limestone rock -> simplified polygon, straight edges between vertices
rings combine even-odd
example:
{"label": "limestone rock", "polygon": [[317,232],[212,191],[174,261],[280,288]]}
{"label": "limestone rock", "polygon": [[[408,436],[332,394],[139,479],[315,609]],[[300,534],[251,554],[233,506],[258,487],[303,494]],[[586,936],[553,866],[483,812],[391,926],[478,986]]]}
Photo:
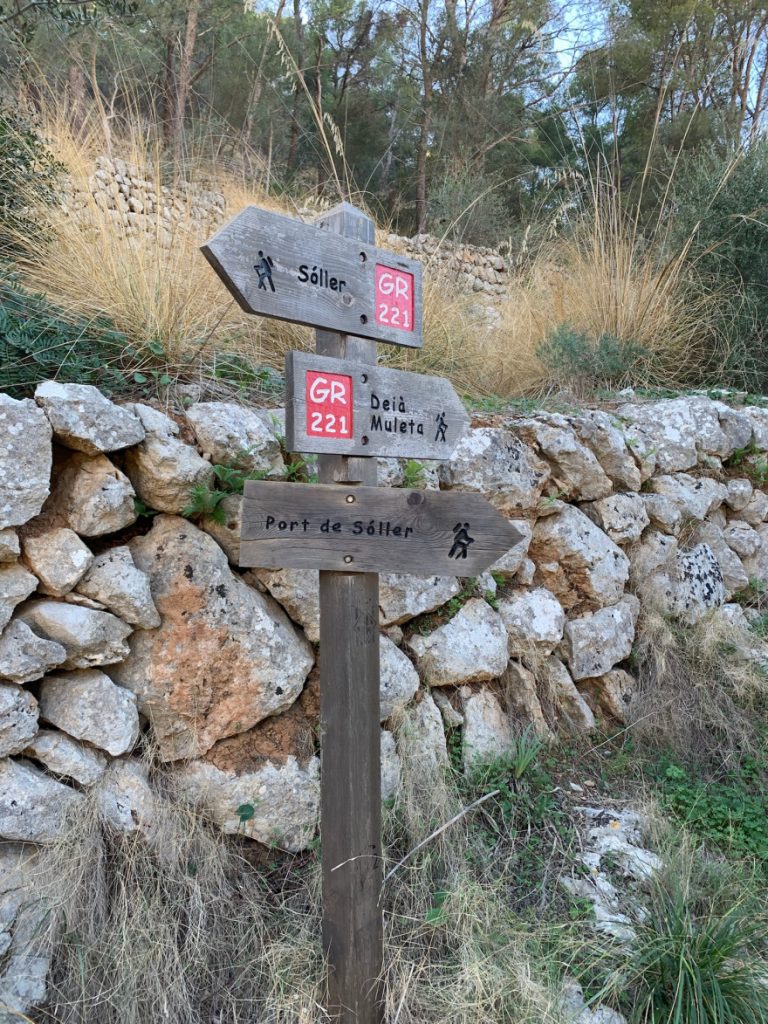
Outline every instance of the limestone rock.
{"label": "limestone rock", "polygon": [[679,473],[674,475],[663,475],[654,478],[651,483],[654,493],[663,495],[676,505],[683,516],[703,520],[723,503],[728,492],[723,484],[709,478],[694,478],[687,474]]}
{"label": "limestone rock", "polygon": [[696,444],[699,428],[688,401],[682,398],[673,400],[641,404],[629,404],[619,407],[617,415],[631,424],[626,433],[629,439],[632,434],[632,427],[638,426],[651,440],[655,447],[656,464],[662,473],[672,473],[689,469],[697,464],[698,456]]}
{"label": "limestone rock", "polygon": [[0,757],[20,753],[38,730],[38,703],[30,692],[17,686],[0,684]]}
{"label": "limestone rock", "polygon": [[501,511],[509,515],[535,509],[538,504],[543,488],[549,477],[549,469],[531,450],[510,431],[501,428],[483,427],[470,430],[458,443],[450,460],[442,464],[439,471],[441,481],[446,487],[482,493]]}
{"label": "limestone rock", "polygon": [[649,520],[657,528],[668,534],[675,535],[679,532],[682,521],[682,514],[680,508],[673,501],[661,494],[646,493],[642,495]]}
{"label": "limestone rock", "polygon": [[155,817],[155,798],[149,783],[147,768],[136,758],[119,758],[109,764],[99,780],[96,791],[96,801],[102,821],[109,827],[117,832],[130,833],[142,830],[150,838],[154,835]]}
{"label": "limestone rock", "polygon": [[727,407],[724,403],[715,401],[704,395],[693,395],[683,399],[687,404],[697,429],[696,446],[703,454],[724,458],[729,457],[738,445],[733,442],[746,436],[748,441],[751,436],[751,426],[747,418]]}
{"label": "limestone rock", "polygon": [[528,587],[533,584],[536,572],[536,564],[529,558],[525,558],[522,562],[515,576],[516,582],[523,586]]}
{"label": "limestone rock", "polygon": [[82,795],[26,762],[9,760],[0,761],[0,836],[6,839],[28,842],[47,843],[54,841],[61,833],[67,816],[82,799]]}
{"label": "limestone rock", "polygon": [[38,514],[48,496],[52,462],[51,427],[44,413],[31,399],[16,400],[5,394],[0,394],[0,529],[23,524]]}
{"label": "limestone rock", "polygon": [[744,521],[732,519],[723,530],[723,535],[726,543],[736,554],[742,558],[754,556],[759,550],[761,545],[760,536],[754,528]]}
{"label": "limestone rock", "polygon": [[97,557],[77,586],[77,592],[104,606],[129,624],[144,629],[157,628],[160,624],[160,617],[152,598],[149,577],[136,567],[128,547],[120,546],[108,550]]}
{"label": "limestone rock", "polygon": [[559,602],[551,592],[543,587],[528,591],[518,591],[499,602],[498,610],[505,624],[509,639],[509,653],[514,656],[523,656],[535,650],[547,654],[551,653],[561,641],[565,622],[565,614]]}
{"label": "limestone rock", "polygon": [[760,547],[753,555],[743,558],[742,563],[750,579],[755,579],[764,583],[768,583],[768,524],[761,524],[756,527],[756,532],[760,541]]}
{"label": "limestone rock", "polygon": [[0,637],[0,680],[23,684],[33,681],[43,676],[49,669],[59,666],[66,660],[67,652],[61,644],[47,640],[37,635],[22,620],[12,620]]}
{"label": "limestone rock", "polygon": [[638,491],[642,482],[640,470],[627,445],[618,420],[603,411],[589,409],[570,421],[581,441],[589,446],[597,458],[604,471],[619,490]]}
{"label": "limestone rock", "polygon": [[754,489],[752,483],[747,479],[731,479],[727,481],[727,493],[725,499],[725,504],[734,511],[740,511],[748,504],[752,497]]}
{"label": "limestone rock", "polygon": [[747,503],[740,511],[740,518],[745,521],[750,525],[757,528],[768,519],[768,495],[759,490],[754,490],[750,499]]}
{"label": "limestone rock", "polygon": [[143,440],[145,432],[141,423],[133,413],[109,401],[96,387],[80,384],[65,384],[52,381],[40,383],[35,392],[35,401],[45,412],[51,424],[56,440],[65,446],[92,455],[118,450],[138,443]]}
{"label": "limestone rock", "polygon": [[102,752],[75,740],[66,734],[55,730],[41,729],[32,739],[22,753],[43,763],[48,770],[56,775],[72,779],[86,786],[95,783],[105,770],[108,761]]}
{"label": "limestone rock", "polygon": [[628,493],[618,493],[584,505],[580,507],[617,545],[637,540],[650,521],[643,495]]}
{"label": "limestone rock", "polygon": [[756,447],[763,451],[768,451],[768,409],[756,406],[745,406],[742,411],[743,415],[750,421],[753,433],[753,440]]}
{"label": "limestone rock", "polygon": [[602,498],[611,493],[612,484],[593,452],[578,440],[565,417],[551,414],[540,414],[533,418],[511,421],[510,429],[530,445],[536,447],[552,468],[550,481],[557,491],[570,499],[580,498],[587,500]]}
{"label": "limestone rock", "polygon": [[65,669],[84,669],[118,662],[127,656],[130,650],[126,641],[133,628],[112,614],[54,600],[38,599],[27,603],[19,610],[18,617],[38,635],[65,647],[67,656],[61,667]]}
{"label": "limestone rock", "polygon": [[169,416],[152,406],[140,403],[131,403],[127,407],[139,420],[145,432],[145,436],[150,434],[160,437],[178,437],[180,429],[177,423]]}
{"label": "limestone rock", "polygon": [[564,723],[567,732],[576,735],[592,731],[596,726],[595,718],[586,701],[577,688],[567,668],[559,658],[548,656],[543,666],[549,687],[550,695],[558,711],[558,720]]}
{"label": "limestone rock", "polygon": [[636,683],[633,677],[625,671],[620,669],[614,669],[599,677],[580,680],[578,686],[581,693],[585,695],[594,708],[624,724],[629,723],[629,709]]}
{"label": "limestone rock", "polygon": [[448,768],[449,758],[441,714],[431,695],[427,691],[418,703],[412,704],[398,716],[395,731],[397,746],[403,768],[411,786],[418,791],[429,791]]}
{"label": "limestone rock", "polygon": [[511,659],[503,678],[506,697],[514,719],[523,727],[530,726],[539,737],[548,740],[552,739],[552,734],[544,714],[539,698],[534,674],[517,661]]}
{"label": "limestone rock", "polygon": [[735,451],[747,447],[752,440],[753,428],[751,420],[742,411],[738,411],[719,401],[715,401],[714,404],[717,410],[721,429],[726,439],[726,445],[717,453],[725,459]]}
{"label": "limestone rock", "polygon": [[37,578],[20,565],[16,564],[0,565],[0,630],[4,629],[10,620],[15,608],[35,590],[38,584]]}
{"label": "limestone rock", "polygon": [[427,577],[418,577],[385,573],[380,575],[379,586],[380,624],[385,627],[404,623],[422,614],[436,610],[460,592],[461,588],[456,578],[439,576]]}
{"label": "limestone rock", "polygon": [[135,492],[128,478],[110,462],[106,456],[89,456],[82,453],[75,453],[69,459],[59,475],[52,501],[53,507],[67,525],[79,535],[87,537],[99,536],[121,530],[136,521]]}
{"label": "limestone rock", "polygon": [[481,599],[470,599],[451,620],[424,638],[415,633],[406,644],[415,656],[420,674],[430,686],[456,685],[474,680],[488,680],[501,676],[507,664],[507,633],[502,617]]}
{"label": "limestone rock", "polygon": [[0,563],[13,562],[20,556],[20,544],[18,536],[13,529],[8,528],[0,530]]}
{"label": "limestone rock", "polygon": [[136,566],[149,575],[154,600],[163,621],[159,629],[133,633],[129,658],[109,670],[112,678],[138,695],[140,711],[149,718],[162,757],[167,760],[200,756],[219,739],[246,731],[263,719],[287,709],[297,698],[314,661],[311,648],[274,601],[257,592],[229,569],[225,554],[209,536],[184,519],[158,515],[149,534],[133,539],[129,545]]}
{"label": "limestone rock", "polygon": [[461,727],[464,722],[463,714],[454,707],[446,692],[438,688],[436,688],[430,692],[441,714],[445,728],[449,730]]}
{"label": "limestone rock", "polygon": [[[319,813],[319,759],[312,757],[304,767],[291,755],[284,764],[266,763],[258,770],[241,774],[222,771],[206,761],[193,761],[180,767],[175,774],[179,790],[192,805],[220,826],[225,833],[245,835],[267,845],[274,844],[290,852],[297,852],[307,847],[314,835]],[[242,822],[237,810],[244,805],[253,807],[253,816]]]}
{"label": "limestone rock", "polygon": [[565,506],[559,514],[537,521],[529,553],[537,565],[536,583],[549,589],[556,595],[565,609],[577,612],[615,603],[621,598],[629,572],[629,561],[623,551],[582,512],[573,506]]}
{"label": "limestone rock", "polygon": [[407,474],[407,467],[410,460],[395,458],[377,458],[378,486],[397,487],[402,487],[406,485],[406,478],[411,477],[408,486],[413,489],[434,490],[439,489],[439,462],[417,460],[416,466],[418,474]]}
{"label": "limestone rock", "polygon": [[419,686],[419,676],[410,660],[389,638],[382,636],[380,640],[380,720],[384,721],[407,705],[414,696]]}
{"label": "limestone rock", "polygon": [[210,486],[214,483],[214,472],[211,464],[201,457],[196,450],[173,436],[148,431],[144,441],[139,445],[128,450],[125,457],[126,472],[139,498],[152,509],[177,514],[189,505],[191,490],[197,485]]}
{"label": "limestone rock", "polygon": [[513,735],[511,723],[496,697],[490,690],[484,688],[472,693],[463,700],[463,712],[464,722],[462,734],[462,753],[465,770],[475,762],[483,762],[507,753],[513,745]]}
{"label": "limestone rock", "polygon": [[518,519],[510,519],[511,524],[517,529],[521,536],[521,540],[491,565],[489,572],[502,576],[506,579],[512,579],[519,571],[526,557],[532,537],[532,527],[526,520]]}
{"label": "limestone rock", "polygon": [[139,735],[139,722],[135,695],[122,687],[116,686],[108,676],[98,670],[90,670],[51,674],[44,679],[40,691],[40,714],[43,719],[77,739],[86,741],[116,757],[129,751],[134,747]]}
{"label": "limestone rock", "polygon": [[631,652],[640,604],[635,595],[626,595],[621,601],[614,605],[569,621],[565,626],[563,651],[574,680],[603,675],[628,656]]}
{"label": "limestone rock", "polygon": [[697,543],[708,545],[719,563],[722,572],[725,601],[734,594],[748,586],[749,578],[738,555],[728,544],[722,529],[710,522],[706,522],[699,525],[696,530],[693,538]]}
{"label": "limestone rock", "polygon": [[676,542],[664,537],[666,544],[659,544],[660,534],[650,538],[633,553],[633,586],[645,604],[689,624],[697,622],[710,610],[724,604],[725,592],[721,567],[711,548],[706,544],[700,544],[689,551],[678,551]]}
{"label": "limestone rock", "polygon": [[393,799],[399,791],[401,779],[401,766],[394,735],[386,730],[382,730],[381,735],[381,800],[385,801]]}
{"label": "limestone rock", "polygon": [[24,537],[23,550],[25,563],[39,579],[41,592],[51,596],[60,597],[72,589],[85,573],[93,560],[93,555],[89,549],[72,530],[65,528],[55,528],[41,533]]}
{"label": "limestone rock", "polygon": [[293,621],[302,626],[308,639],[314,643],[319,642],[319,572],[314,569],[305,570],[288,568],[276,570],[266,569],[255,569],[253,575],[285,610]]}
{"label": "limestone rock", "polygon": [[285,470],[279,441],[274,433],[257,413],[245,406],[222,402],[205,402],[190,406],[186,411],[186,417],[192,427],[199,447],[215,464],[236,465],[247,470],[253,470],[281,476]]}
{"label": "limestone rock", "polygon": [[240,548],[240,537],[242,522],[242,496],[237,494],[229,494],[218,503],[223,521],[218,522],[209,516],[203,517],[200,522],[200,528],[211,535],[225,552],[231,564],[239,566]]}

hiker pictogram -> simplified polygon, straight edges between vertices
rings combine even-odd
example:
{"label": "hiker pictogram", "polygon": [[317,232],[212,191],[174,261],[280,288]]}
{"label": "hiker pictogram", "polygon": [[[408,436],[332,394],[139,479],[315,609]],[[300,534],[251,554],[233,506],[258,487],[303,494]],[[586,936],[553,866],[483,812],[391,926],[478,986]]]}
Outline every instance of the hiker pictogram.
{"label": "hiker pictogram", "polygon": [[453,529],[454,537],[454,541],[449,553],[449,558],[454,558],[458,559],[462,558],[466,559],[468,551],[469,545],[474,543],[474,538],[471,537],[468,532],[470,524],[466,522],[462,524],[460,521]]}
{"label": "hiker pictogram", "polygon": [[448,426],[444,412],[440,412],[436,417],[437,429],[435,436],[435,441],[447,443],[446,431]]}
{"label": "hiker pictogram", "polygon": [[264,255],[263,251],[259,250],[258,254],[260,258],[258,263],[254,265],[254,269],[258,272],[258,288],[267,291],[267,281],[272,292],[276,291],[272,275],[274,264],[272,258]]}

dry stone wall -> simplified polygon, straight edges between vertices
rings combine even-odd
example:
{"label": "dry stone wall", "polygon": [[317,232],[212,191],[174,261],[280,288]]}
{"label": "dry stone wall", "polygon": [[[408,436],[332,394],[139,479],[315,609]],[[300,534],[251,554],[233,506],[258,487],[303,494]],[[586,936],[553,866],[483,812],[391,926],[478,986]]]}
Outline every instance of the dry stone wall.
{"label": "dry stone wall", "polygon": [[[20,863],[60,835],[69,811],[94,791],[106,828],[141,834],[151,843],[155,827],[148,750],[180,795],[224,830],[297,852],[310,844],[318,824],[320,763],[318,748],[318,581],[316,571],[237,569],[240,498],[232,494],[223,504],[224,520],[183,518],[192,486],[213,482],[212,463],[234,463],[247,449],[249,466],[276,480],[286,475],[276,412],[203,401],[181,413],[138,403],[114,404],[92,386],[40,384],[33,400],[0,396],[0,849]],[[546,739],[593,730],[598,719],[629,720],[634,683],[629,662],[639,616],[651,607],[688,624],[711,615],[744,632],[734,657],[759,657],[748,640],[744,611],[732,598],[755,580],[768,584],[768,495],[750,481],[749,464],[768,455],[768,408],[734,408],[701,395],[651,403],[628,402],[615,409],[500,417],[473,427],[447,463],[428,467],[420,486],[482,493],[516,524],[524,538],[470,589],[458,578],[381,575],[381,649],[382,797],[397,799],[403,750],[418,758],[424,784],[449,763],[447,734],[460,732],[463,763],[504,753],[519,730],[529,725]],[[44,970],[30,959],[27,996],[12,988],[19,969],[0,978],[0,997],[20,1010],[44,984]],[[0,895],[0,954],[15,942],[11,897]],[[403,466],[386,459],[380,476],[392,485],[403,485]],[[255,808],[249,821],[237,816],[243,803]]]}

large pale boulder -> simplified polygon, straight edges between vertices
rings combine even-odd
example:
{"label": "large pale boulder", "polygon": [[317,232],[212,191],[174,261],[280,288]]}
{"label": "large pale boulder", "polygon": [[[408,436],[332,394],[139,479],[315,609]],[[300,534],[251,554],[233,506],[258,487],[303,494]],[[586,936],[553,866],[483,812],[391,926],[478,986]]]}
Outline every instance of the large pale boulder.
{"label": "large pale boulder", "polygon": [[24,754],[44,764],[47,769],[58,776],[74,780],[85,786],[95,783],[105,770],[107,763],[107,758],[102,752],[88,745],[77,741],[65,733],[49,729],[41,729],[31,740],[23,751]]}
{"label": "large pale boulder", "polygon": [[0,530],[0,563],[13,562],[20,556],[20,543],[16,531],[10,528]]}
{"label": "large pale boulder", "polygon": [[0,680],[23,684],[33,681],[41,677],[50,669],[61,665],[67,658],[66,649],[60,644],[38,636],[22,620],[12,620],[0,636]]}
{"label": "large pale boulder", "polygon": [[552,737],[552,733],[545,717],[539,697],[534,673],[518,662],[511,659],[502,679],[507,702],[513,721],[522,727],[529,727],[541,738],[549,741]]}
{"label": "large pale boulder", "polygon": [[449,460],[441,464],[439,472],[441,481],[446,487],[482,493],[501,511],[510,515],[536,509],[544,486],[550,475],[548,467],[512,432],[503,428],[483,427],[470,430],[459,442]]}
{"label": "large pale boulder", "polygon": [[440,576],[420,577],[383,573],[379,579],[380,625],[384,627],[401,624],[422,614],[434,611],[458,594],[461,588],[456,578]]}
{"label": "large pale boulder", "polygon": [[0,838],[27,842],[48,843],[57,839],[61,833],[68,815],[82,799],[82,795],[71,788],[57,781],[27,762],[8,760],[0,761]]}
{"label": "large pale boulder", "polygon": [[549,654],[556,648],[562,639],[565,617],[563,609],[556,597],[547,588],[537,588],[530,591],[518,591],[499,601],[498,608],[507,630],[509,641],[509,653],[514,656],[523,656],[533,651]]}
{"label": "large pale boulder", "polygon": [[638,491],[642,482],[640,469],[626,443],[621,424],[619,420],[607,413],[599,410],[588,410],[569,420],[580,440],[588,445],[597,458],[604,471],[619,490]]}
{"label": "large pale boulder", "polygon": [[752,433],[751,424],[747,418],[731,409],[723,403],[702,395],[685,396],[681,401],[686,401],[697,430],[696,446],[703,454],[724,458],[730,456],[736,447],[742,447],[737,442],[744,439],[744,446],[748,443]]}
{"label": "large pale boulder", "polygon": [[52,500],[52,510],[77,534],[88,537],[98,536],[119,531],[135,522],[137,517],[135,506],[136,493],[127,477],[111,463],[105,455],[89,456],[83,453],[73,453],[59,474]]}
{"label": "large pale boulder", "polygon": [[22,566],[17,564],[0,565],[0,630],[4,629],[10,620],[16,607],[35,591],[38,585],[38,579]]}
{"label": "large pale boulder", "polygon": [[680,507],[669,498],[661,494],[646,493],[642,495],[647,515],[651,524],[660,530],[673,536],[679,533],[683,518]]}
{"label": "large pale boulder", "polygon": [[586,701],[577,688],[567,668],[559,658],[551,656],[545,659],[542,669],[548,683],[549,693],[557,711],[558,722],[564,725],[567,732],[577,735],[581,733],[592,731],[596,725],[594,716]]}
{"label": "large pale boulder", "polygon": [[380,720],[384,721],[407,705],[415,695],[419,685],[419,676],[411,661],[389,638],[382,636],[380,640]]}
{"label": "large pale boulder", "polygon": [[752,427],[754,445],[762,451],[768,452],[768,409],[757,406],[745,406],[742,411],[743,415],[748,419]]}
{"label": "large pale boulder", "polygon": [[653,493],[662,495],[672,502],[680,511],[682,516],[702,521],[723,503],[727,495],[727,488],[719,482],[707,477],[695,478],[683,472],[672,475],[664,475],[652,478],[651,485]]}
{"label": "large pale boulder", "polygon": [[725,438],[725,442],[718,451],[711,452],[723,458],[727,458],[737,450],[745,448],[752,442],[753,428],[751,420],[742,411],[736,410],[719,401],[712,402],[717,410],[720,428]]}
{"label": "large pale boulder", "polygon": [[456,685],[475,680],[489,680],[501,676],[507,664],[507,632],[502,617],[482,599],[470,599],[451,620],[425,637],[415,633],[407,642],[408,649],[414,654],[421,677],[431,686]]}
{"label": "large pale boulder", "polygon": [[177,514],[189,505],[192,489],[197,486],[213,486],[214,474],[212,466],[197,453],[195,449],[174,437],[147,433],[145,440],[139,445],[128,450],[125,457],[126,472],[139,498],[152,509]]}
{"label": "large pale boulder", "polygon": [[655,446],[656,464],[663,474],[686,470],[696,465],[698,459],[697,442],[699,427],[688,400],[679,399],[641,404],[629,404],[619,407],[616,414],[630,425],[625,432],[630,439],[635,426],[639,427]]}
{"label": "large pale boulder", "polygon": [[[689,551],[680,551],[675,539],[650,531],[647,536],[632,552],[632,581],[634,590],[646,605],[689,624],[697,622],[710,610],[724,604],[725,596],[722,569],[712,549],[706,544],[700,544]],[[745,568],[749,573],[749,566],[745,562]]]}
{"label": "large pale boulder", "polygon": [[537,566],[535,582],[553,592],[566,610],[579,611],[616,603],[622,596],[629,573],[629,560],[622,550],[580,510],[572,506],[565,506],[558,514],[538,520],[530,548],[530,554]]}
{"label": "large pale boulder", "polygon": [[510,429],[527,444],[536,449],[551,467],[550,486],[567,499],[591,500],[601,498],[611,493],[612,484],[593,452],[578,439],[566,418],[560,415],[542,413],[529,419],[510,421]]}
{"label": "large pale boulder", "polygon": [[284,465],[279,441],[274,432],[256,412],[245,406],[223,402],[205,402],[190,406],[186,411],[186,417],[192,428],[201,451],[217,464],[234,465],[250,471],[256,471],[274,475],[283,475]]}
{"label": "large pale boulder", "polygon": [[88,742],[116,757],[133,749],[139,736],[139,721],[135,694],[124,688],[115,685],[109,677],[99,670],[90,670],[51,674],[44,679],[40,689],[40,717],[76,739]]}
{"label": "large pale boulder", "polygon": [[634,639],[635,629],[640,603],[636,597],[628,594],[617,604],[569,621],[564,628],[563,652],[574,680],[602,675],[630,655]]}
{"label": "large pale boulder", "polygon": [[618,493],[593,502],[581,505],[581,509],[617,544],[623,544],[637,540],[650,521],[643,495],[632,493]]}
{"label": "large pale boulder", "polygon": [[626,671],[619,669],[613,669],[600,677],[583,679],[578,682],[578,687],[580,691],[587,699],[595,710],[611,717],[622,723],[627,723],[629,719],[629,710],[636,685],[635,679]]}
{"label": "large pale boulder", "polygon": [[153,598],[162,620],[160,628],[133,633],[129,658],[109,671],[114,680],[138,695],[140,711],[150,719],[162,758],[169,760],[200,756],[219,739],[245,731],[268,716],[279,714],[295,701],[314,662],[310,644],[299,634],[277,604],[248,585],[230,570],[225,554],[209,536],[184,519],[158,515],[149,534],[133,539],[129,545],[136,566],[149,575]]}
{"label": "large pale boulder", "polygon": [[66,528],[55,528],[39,533],[27,536],[23,540],[24,561],[40,581],[40,591],[50,596],[60,597],[72,589],[87,571],[93,560],[93,554],[73,530]]}
{"label": "large pale boulder", "polygon": [[0,394],[0,528],[24,524],[39,513],[49,493],[52,460],[51,427],[44,413],[31,399],[16,400],[5,394]]}
{"label": "large pale boulder", "polygon": [[320,640],[319,625],[319,574],[317,569],[298,569],[289,568],[280,570],[262,569],[255,569],[252,574],[258,581],[285,610],[293,621],[302,626],[307,637],[311,642],[316,643]]}
{"label": "large pale boulder", "polygon": [[61,383],[52,381],[40,383],[35,392],[35,401],[45,412],[51,424],[56,440],[62,445],[92,455],[118,450],[138,443],[143,440],[145,432],[141,422],[130,410],[116,405],[107,399],[97,388],[90,385]]}
{"label": "large pale boulder", "polygon": [[692,538],[696,543],[708,545],[718,561],[722,572],[725,600],[748,586],[749,578],[738,554],[729,546],[723,529],[710,522],[703,522],[697,527]]}
{"label": "large pale boulder", "polygon": [[746,522],[732,518],[723,530],[723,537],[730,548],[741,558],[751,557],[757,553],[761,546],[760,534]]}
{"label": "large pale boulder", "polygon": [[[179,792],[198,810],[217,824],[226,833],[245,835],[267,845],[276,845],[282,849],[295,852],[305,849],[313,838],[318,821],[320,789],[319,779],[320,763],[318,758],[312,757],[303,765],[291,755],[283,764],[266,763],[256,770],[239,774],[231,771],[223,771],[207,761],[193,761],[178,768],[175,775]],[[252,807],[253,815],[244,821],[238,814],[238,807]]]}
{"label": "large pale boulder", "polygon": [[487,761],[509,752],[512,747],[514,740],[511,722],[495,694],[486,688],[470,693],[462,701],[464,722],[462,733],[462,756],[465,769],[470,767],[474,763]]}
{"label": "large pale boulder", "polygon": [[137,568],[127,546],[120,546],[107,550],[97,557],[76,587],[77,592],[103,605],[126,622],[134,626],[145,629],[155,628],[160,625],[160,617],[152,598],[148,575]]}
{"label": "large pale boulder", "polygon": [[768,519],[768,496],[765,492],[755,489],[746,505],[741,508],[739,512],[740,519],[757,528]]}
{"label": "large pale boulder", "polygon": [[20,753],[38,730],[38,703],[30,692],[17,686],[0,684],[0,757]]}
{"label": "large pale boulder", "polygon": [[83,669],[120,662],[130,652],[126,639],[132,633],[132,627],[110,613],[64,602],[45,599],[29,601],[18,611],[18,618],[39,636],[59,644],[65,648],[67,656],[61,667],[65,669]]}

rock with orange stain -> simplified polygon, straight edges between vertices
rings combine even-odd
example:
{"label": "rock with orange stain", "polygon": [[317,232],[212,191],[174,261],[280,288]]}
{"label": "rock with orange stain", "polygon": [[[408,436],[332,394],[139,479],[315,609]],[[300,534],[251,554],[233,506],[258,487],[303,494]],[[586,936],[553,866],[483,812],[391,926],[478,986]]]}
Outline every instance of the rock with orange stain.
{"label": "rock with orange stain", "polygon": [[287,710],[298,697],[313,663],[312,649],[274,600],[257,592],[230,570],[226,556],[211,537],[184,519],[165,515],[157,517],[149,534],[133,539],[129,545],[136,566],[149,575],[152,595],[163,622],[157,630],[137,631],[131,642],[131,653],[124,662],[109,669],[114,680],[136,693],[141,711],[151,722],[161,756],[166,760],[200,757],[219,740],[247,731],[263,719]]}

